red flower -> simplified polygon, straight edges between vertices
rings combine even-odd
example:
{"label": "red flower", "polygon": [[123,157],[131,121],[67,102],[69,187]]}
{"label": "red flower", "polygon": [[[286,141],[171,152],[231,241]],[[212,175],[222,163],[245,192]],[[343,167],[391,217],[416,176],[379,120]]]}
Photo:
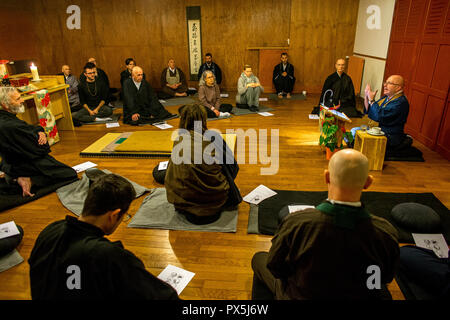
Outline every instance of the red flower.
{"label": "red flower", "polygon": [[41,118],[40,120],[39,118],[40,124],[44,129],[47,125],[47,119],[45,118]]}
{"label": "red flower", "polygon": [[46,93],[45,97],[42,99],[41,104],[46,107],[47,107],[50,101],[50,97],[48,93]]}
{"label": "red flower", "polygon": [[50,132],[49,131],[49,136],[53,138],[57,135],[58,131],[56,126],[56,124]]}
{"label": "red flower", "polygon": [[9,75],[7,74],[6,73],[3,77],[3,79],[8,79]]}

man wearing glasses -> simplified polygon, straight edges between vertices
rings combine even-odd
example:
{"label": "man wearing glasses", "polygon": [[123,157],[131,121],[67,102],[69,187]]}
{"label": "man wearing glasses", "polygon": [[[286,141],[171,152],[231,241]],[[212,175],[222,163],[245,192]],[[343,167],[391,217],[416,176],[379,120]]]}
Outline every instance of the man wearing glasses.
{"label": "man wearing glasses", "polygon": [[96,77],[96,66],[92,63],[87,63],[84,68],[84,74],[86,77],[86,81],[79,84],[79,91],[80,104],[83,108],[79,111],[73,114],[73,119],[82,123],[94,122],[96,118],[105,118],[111,116],[113,112],[112,108],[106,105],[108,97],[108,88],[105,83],[105,82]]}
{"label": "man wearing glasses", "polygon": [[380,100],[375,101],[375,97],[378,90],[372,91],[370,85],[367,85],[365,91],[365,112],[371,120],[378,122],[381,129],[387,137],[387,146],[386,151],[387,155],[394,152],[405,149],[410,147],[412,143],[412,139],[404,133],[404,126],[407,120],[409,109],[409,104],[407,99],[403,93],[404,81],[402,76],[398,75],[391,75],[383,85],[383,95]]}
{"label": "man wearing glasses", "polygon": [[136,300],[159,299],[167,300],[178,299],[177,292],[169,285],[160,280],[147,271],[142,261],[131,252],[125,249],[120,241],[111,241],[105,237],[113,233],[126,216],[131,203],[135,198],[135,191],[132,185],[125,178],[112,174],[106,174],[96,178],[91,185],[79,218],[68,216],[63,220],[54,222],[48,226],[39,234],[29,258],[31,294],[33,300]]}

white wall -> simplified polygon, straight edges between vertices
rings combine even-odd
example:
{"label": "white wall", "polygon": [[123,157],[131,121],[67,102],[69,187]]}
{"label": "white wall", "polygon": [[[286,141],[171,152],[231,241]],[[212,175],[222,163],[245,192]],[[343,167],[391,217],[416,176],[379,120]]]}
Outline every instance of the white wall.
{"label": "white wall", "polygon": [[385,67],[385,60],[387,56],[394,9],[395,4],[395,0],[360,0],[359,6],[357,26],[355,38],[354,50],[354,55],[364,58],[365,62],[363,74],[361,91],[360,95],[364,98],[364,89],[367,83],[371,84],[372,89],[378,89],[377,98],[380,97]]}
{"label": "white wall", "polygon": [[380,94],[382,93],[382,88],[383,78],[385,67],[386,62],[383,60],[375,59],[354,54],[355,56],[360,57],[365,59],[364,70],[362,79],[361,83],[361,87],[360,96],[364,98],[364,91],[366,84],[370,84],[371,88],[374,90],[378,90],[376,97],[376,99],[380,98]]}

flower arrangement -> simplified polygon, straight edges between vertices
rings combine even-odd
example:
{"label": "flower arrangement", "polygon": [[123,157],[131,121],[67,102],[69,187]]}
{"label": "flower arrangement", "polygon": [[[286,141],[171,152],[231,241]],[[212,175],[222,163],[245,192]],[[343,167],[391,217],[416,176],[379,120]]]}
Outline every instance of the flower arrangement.
{"label": "flower arrangement", "polygon": [[348,143],[353,143],[353,138],[352,133],[345,130],[345,122],[342,121],[332,116],[328,117],[326,115],[321,124],[322,129],[322,133],[319,140],[319,145],[323,146],[329,149],[332,153],[338,150],[343,148],[343,143],[344,137]]}

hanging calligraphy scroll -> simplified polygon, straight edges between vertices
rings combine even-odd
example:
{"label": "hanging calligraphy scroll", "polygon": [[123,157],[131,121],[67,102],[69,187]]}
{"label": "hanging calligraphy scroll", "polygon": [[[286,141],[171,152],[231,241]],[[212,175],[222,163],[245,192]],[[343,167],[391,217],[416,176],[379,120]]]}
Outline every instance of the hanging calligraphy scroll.
{"label": "hanging calligraphy scroll", "polygon": [[198,80],[198,71],[202,63],[201,38],[201,21],[200,6],[194,7],[186,7],[187,26],[188,30],[189,60],[190,80]]}

